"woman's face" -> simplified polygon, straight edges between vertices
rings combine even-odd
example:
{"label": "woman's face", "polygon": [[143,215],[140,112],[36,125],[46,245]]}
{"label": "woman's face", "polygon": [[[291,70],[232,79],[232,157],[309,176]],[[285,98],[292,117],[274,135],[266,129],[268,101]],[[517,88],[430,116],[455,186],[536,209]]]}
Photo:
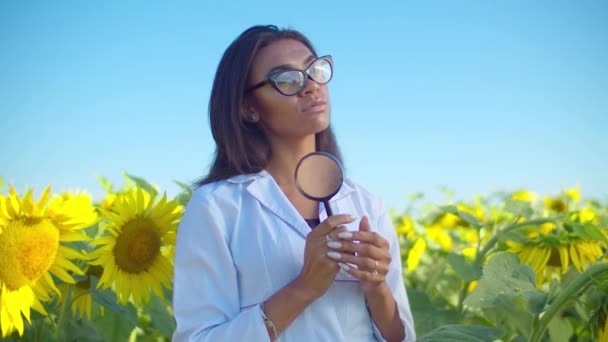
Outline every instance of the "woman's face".
{"label": "woman's face", "polygon": [[[253,91],[245,100],[246,108],[252,109],[260,118],[259,123],[271,140],[300,138],[312,135],[326,129],[329,125],[329,111],[330,107],[327,84],[321,85],[307,77],[304,88],[294,96],[286,96],[280,93],[270,84],[264,86]],[[306,70],[316,57],[302,42],[291,39],[284,39],[275,42],[261,49],[254,58],[248,81],[248,86],[254,85],[267,79],[269,73],[291,68]]]}

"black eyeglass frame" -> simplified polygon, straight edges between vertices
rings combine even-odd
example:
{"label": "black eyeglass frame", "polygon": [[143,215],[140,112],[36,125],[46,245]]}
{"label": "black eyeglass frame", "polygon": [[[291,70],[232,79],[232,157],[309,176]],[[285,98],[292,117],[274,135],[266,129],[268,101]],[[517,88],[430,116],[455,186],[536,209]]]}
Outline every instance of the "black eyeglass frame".
{"label": "black eyeglass frame", "polygon": [[[306,84],[306,79],[309,78],[315,82],[319,84],[326,84],[330,82],[333,77],[333,70],[334,66],[333,63],[333,59],[331,55],[326,55],[317,58],[310,63],[308,67],[304,70],[296,69],[285,69],[269,74],[266,79],[253,86],[252,86],[245,90],[245,94],[249,93],[268,84],[272,84],[273,88],[283,95],[288,96],[293,96],[297,94],[305,88]],[[304,75],[304,81],[299,89],[295,93],[291,94],[286,94],[280,90],[276,83],[276,78],[281,74],[289,71],[298,71]],[[317,81],[309,75],[309,70],[313,64],[322,59],[323,59],[329,62],[331,74],[329,78],[326,82],[322,83]]]}

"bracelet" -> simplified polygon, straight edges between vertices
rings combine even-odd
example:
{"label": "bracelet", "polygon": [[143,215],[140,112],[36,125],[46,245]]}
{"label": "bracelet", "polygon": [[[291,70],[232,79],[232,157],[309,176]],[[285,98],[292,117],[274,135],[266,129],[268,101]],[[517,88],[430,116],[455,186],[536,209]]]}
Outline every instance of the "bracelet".
{"label": "bracelet", "polygon": [[264,304],[262,301],[261,306],[261,314],[266,327],[270,329],[270,330],[274,336],[275,337],[270,339],[273,340],[278,339],[279,335],[277,331],[276,327],[273,321],[265,314],[264,308]]}

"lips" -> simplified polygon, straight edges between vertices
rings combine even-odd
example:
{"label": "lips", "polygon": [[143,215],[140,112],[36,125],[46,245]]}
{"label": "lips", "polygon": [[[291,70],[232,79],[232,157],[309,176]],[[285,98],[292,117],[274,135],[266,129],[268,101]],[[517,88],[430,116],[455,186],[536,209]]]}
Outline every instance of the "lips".
{"label": "lips", "polygon": [[320,100],[314,102],[303,109],[303,112],[308,113],[312,113],[319,112],[323,111],[327,109],[327,102]]}

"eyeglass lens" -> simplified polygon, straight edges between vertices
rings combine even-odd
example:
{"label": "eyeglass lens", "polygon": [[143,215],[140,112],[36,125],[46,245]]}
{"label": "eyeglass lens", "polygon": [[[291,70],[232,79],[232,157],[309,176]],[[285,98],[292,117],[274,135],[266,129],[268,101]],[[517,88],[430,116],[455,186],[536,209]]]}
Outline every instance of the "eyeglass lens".
{"label": "eyeglass lens", "polygon": [[[306,77],[302,71],[296,70],[287,70],[277,75],[275,79],[275,83],[278,89],[284,94],[291,95],[295,94],[302,90],[305,84]],[[306,72],[314,81],[320,84],[326,84],[332,78],[332,70],[331,63],[326,59],[322,58],[317,60],[310,65]]]}

